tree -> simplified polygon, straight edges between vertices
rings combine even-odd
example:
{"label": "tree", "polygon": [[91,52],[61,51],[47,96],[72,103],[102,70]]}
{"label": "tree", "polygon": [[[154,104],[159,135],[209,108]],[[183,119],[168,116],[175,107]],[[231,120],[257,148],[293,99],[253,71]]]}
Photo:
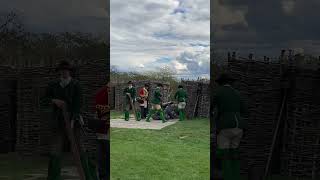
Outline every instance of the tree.
{"label": "tree", "polygon": [[108,47],[107,42],[96,37],[89,33],[71,32],[66,32],[57,34],[45,33],[37,34],[25,31],[24,26],[21,20],[21,16],[14,12],[10,12],[2,15],[0,15],[0,60],[1,64],[10,64],[13,62],[17,62],[25,64],[26,62],[30,62],[33,64],[51,64],[63,59],[72,60],[81,60],[88,61],[98,59],[107,59],[109,56],[107,51]]}

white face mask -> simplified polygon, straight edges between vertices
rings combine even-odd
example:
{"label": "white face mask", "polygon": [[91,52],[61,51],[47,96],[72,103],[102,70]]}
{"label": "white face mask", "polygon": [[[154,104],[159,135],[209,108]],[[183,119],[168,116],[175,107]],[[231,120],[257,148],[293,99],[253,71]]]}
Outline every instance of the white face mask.
{"label": "white face mask", "polygon": [[132,85],[129,85],[129,89],[133,88],[132,87]]}

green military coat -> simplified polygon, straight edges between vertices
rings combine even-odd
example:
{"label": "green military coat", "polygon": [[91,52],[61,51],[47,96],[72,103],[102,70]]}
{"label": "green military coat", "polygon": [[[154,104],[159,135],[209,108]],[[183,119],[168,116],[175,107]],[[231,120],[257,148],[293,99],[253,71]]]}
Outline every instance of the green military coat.
{"label": "green military coat", "polygon": [[162,95],[160,89],[161,88],[156,88],[153,94],[153,97],[152,98],[151,103],[156,104],[160,104],[161,103],[161,99]]}
{"label": "green military coat", "polygon": [[186,102],[186,100],[188,97],[186,91],[184,89],[180,88],[180,90],[179,88],[177,92],[176,92],[174,97],[179,101],[177,102]]}
{"label": "green military coat", "polygon": [[80,114],[80,110],[82,105],[82,94],[81,87],[79,81],[72,79],[70,83],[65,87],[64,88],[60,86],[60,80],[56,80],[49,83],[47,87],[45,96],[42,100],[42,104],[47,106],[52,105],[52,114],[50,122],[49,121],[50,125],[53,129],[59,129],[64,128],[64,123],[63,119],[62,112],[56,105],[52,104],[52,99],[57,99],[65,101],[65,102],[67,106],[67,111],[70,112],[72,118],[73,117],[77,116]]}
{"label": "green military coat", "polygon": [[217,88],[216,93],[213,97],[213,106],[214,106],[216,110],[214,114],[214,118],[216,127],[218,130],[230,128],[235,128],[237,127],[241,129],[245,129],[247,126],[247,122],[245,118],[244,117],[247,113],[247,108],[243,100],[240,96],[240,93],[234,89],[230,86],[222,86]]}
{"label": "green military coat", "polygon": [[133,86],[130,90],[129,87],[126,87],[123,92],[123,93],[125,97],[126,102],[129,103],[130,103],[130,99],[126,94],[126,93],[130,93],[131,95],[132,100],[135,101],[136,95],[136,90]]}

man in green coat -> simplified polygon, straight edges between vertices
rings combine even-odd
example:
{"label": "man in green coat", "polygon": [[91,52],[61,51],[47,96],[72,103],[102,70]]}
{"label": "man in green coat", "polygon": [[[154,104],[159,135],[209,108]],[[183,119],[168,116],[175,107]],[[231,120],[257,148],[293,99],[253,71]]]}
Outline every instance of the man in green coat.
{"label": "man in green coat", "polygon": [[162,121],[162,123],[165,123],[166,121],[164,117],[164,113],[162,109],[161,104],[162,100],[161,99],[162,95],[161,92],[162,84],[158,83],[156,88],[153,94],[151,102],[152,106],[151,110],[148,115],[146,121],[149,122],[150,122],[150,117],[154,115],[155,113],[159,113],[160,115],[160,117]]}
{"label": "man in green coat", "polygon": [[[52,117],[51,115],[48,123],[53,133],[51,141],[52,148],[51,146],[50,159],[48,169],[48,175],[47,180],[62,180],[61,173],[61,157],[63,150],[63,146],[66,139],[66,131],[63,114],[63,109],[67,109],[70,115],[72,124],[78,147],[80,151],[80,126],[84,123],[80,121],[80,111],[82,103],[82,95],[80,83],[76,80],[71,77],[72,66],[66,61],[61,61],[59,65],[56,69],[60,74],[60,78],[54,81],[49,83],[46,91],[46,95],[41,103],[47,107],[52,105]],[[82,150],[81,155],[81,161],[85,174],[87,180],[97,180],[96,171],[94,164],[90,161],[87,155]]]}
{"label": "man in green coat", "polygon": [[240,93],[232,87],[232,83],[236,80],[228,74],[222,74],[216,81],[220,86],[216,89],[216,93],[213,97],[213,106],[215,107],[214,116],[215,124],[217,131],[217,145],[216,154],[217,160],[221,160],[222,164],[222,174],[225,180],[240,180],[240,175],[239,150],[238,150],[240,142],[242,138],[244,129],[246,129],[247,125],[247,121],[243,118],[247,112],[246,106],[240,96]]}
{"label": "man in green coat", "polygon": [[[125,121],[129,121],[130,114],[129,113],[130,109],[134,108],[135,107],[131,107],[131,102],[134,106],[135,105],[136,99],[136,90],[133,86],[132,80],[128,82],[128,87],[125,88],[123,92],[124,96],[124,107]],[[135,115],[137,118],[137,120],[140,120],[140,115],[135,112],[136,113]],[[130,98],[131,96],[131,100]]]}
{"label": "man in green coat", "polygon": [[181,121],[185,119],[185,113],[186,101],[187,97],[188,99],[186,91],[184,90],[182,85],[179,85],[178,87],[178,91],[176,92],[174,98],[175,96],[175,98],[178,102],[178,107],[179,117],[179,121]]}

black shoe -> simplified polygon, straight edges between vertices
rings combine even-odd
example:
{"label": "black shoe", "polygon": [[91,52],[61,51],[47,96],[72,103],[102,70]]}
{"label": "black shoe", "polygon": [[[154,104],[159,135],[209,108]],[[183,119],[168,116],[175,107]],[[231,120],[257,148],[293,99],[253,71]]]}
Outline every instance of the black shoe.
{"label": "black shoe", "polygon": [[224,180],[223,176],[222,175],[222,171],[216,170],[215,168],[213,176],[209,179],[214,180]]}
{"label": "black shoe", "polygon": [[215,158],[213,162],[213,174],[211,178],[211,180],[223,180],[222,171],[222,160],[219,158]]}

